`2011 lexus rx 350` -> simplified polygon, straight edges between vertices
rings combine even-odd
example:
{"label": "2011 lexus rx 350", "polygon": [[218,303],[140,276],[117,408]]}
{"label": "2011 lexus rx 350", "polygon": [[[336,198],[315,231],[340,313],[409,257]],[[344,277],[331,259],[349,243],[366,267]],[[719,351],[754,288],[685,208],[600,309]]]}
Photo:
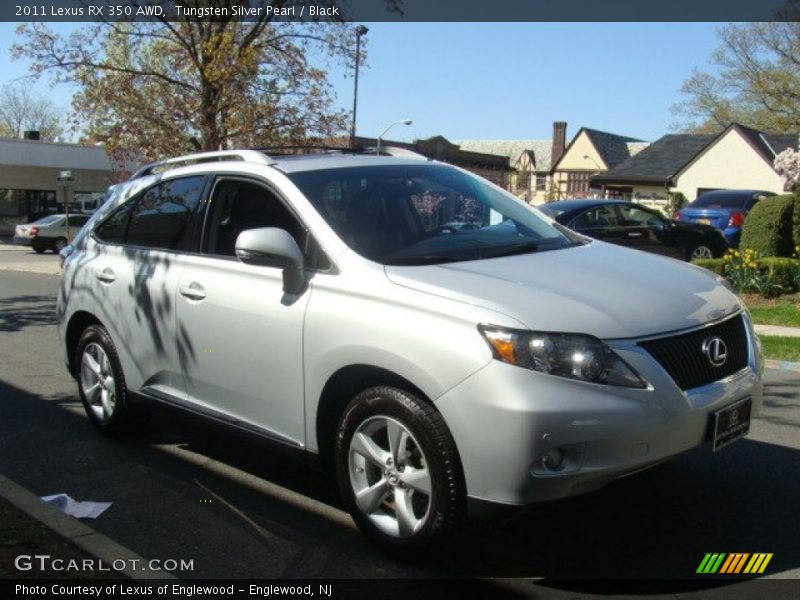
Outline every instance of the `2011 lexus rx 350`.
{"label": "2011 lexus rx 350", "polygon": [[694,266],[592,240],[559,225],[491,183],[459,168],[415,157],[334,153],[278,158],[254,151],[232,151],[176,158],[143,168],[128,182],[118,186],[66,253],[58,302],[59,330],[69,371],[76,379],[89,419],[102,433],[119,434],[137,422],[141,400],[183,408],[314,456],[336,476],[345,504],[363,533],[395,553],[414,553],[451,532],[474,505],[522,505],[584,493],[704,443],[719,449],[746,434],[762,396],[760,351],[747,311],[721,278]]}

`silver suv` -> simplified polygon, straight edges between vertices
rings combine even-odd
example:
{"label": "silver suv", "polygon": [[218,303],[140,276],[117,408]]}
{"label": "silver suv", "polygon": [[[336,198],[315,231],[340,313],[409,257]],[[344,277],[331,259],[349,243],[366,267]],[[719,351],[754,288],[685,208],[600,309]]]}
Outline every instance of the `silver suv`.
{"label": "silver suv", "polygon": [[708,271],[673,260],[588,239],[561,226],[489,182],[456,167],[411,156],[334,153],[278,158],[256,151],[231,151],[176,158],[145,167],[119,187],[78,236],[64,264],[58,303],[59,329],[68,368],[76,379],[90,422],[104,434],[121,434],[137,422],[142,404],[158,402],[189,410],[318,458],[321,466],[336,476],[346,507],[364,534],[396,553],[413,553],[450,533],[470,511],[496,505],[521,505],[584,493],[707,442],[716,451],[746,434],[762,397],[760,350],[747,311],[722,280]]}

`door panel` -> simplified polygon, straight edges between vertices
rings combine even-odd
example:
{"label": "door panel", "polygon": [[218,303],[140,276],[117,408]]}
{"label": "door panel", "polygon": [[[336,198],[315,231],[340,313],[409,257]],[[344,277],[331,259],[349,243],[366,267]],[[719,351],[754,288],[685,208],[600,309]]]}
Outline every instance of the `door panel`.
{"label": "door panel", "polygon": [[98,246],[99,251],[95,261],[94,276],[97,280],[97,302],[99,317],[109,332],[120,356],[129,390],[157,392],[177,397],[185,397],[184,384],[176,345],[175,290],[184,266],[182,255],[113,245]]}
{"label": "door panel", "polygon": [[283,272],[278,268],[242,264],[235,257],[235,243],[241,231],[262,227],[278,227],[288,231],[301,248],[308,248],[305,228],[274,192],[258,180],[221,176],[215,183],[208,208],[203,238],[203,254],[188,256],[183,274],[178,283],[177,310],[177,345],[189,401],[198,407],[220,412],[226,417],[265,429],[285,440],[304,446],[303,323],[310,290],[297,295],[284,293]]}
{"label": "door panel", "polygon": [[190,402],[260,427],[300,444],[304,444],[302,345],[303,320],[310,292],[297,296],[284,294],[281,269],[251,266],[233,260],[204,256],[189,256],[180,281],[177,302],[177,345]]}

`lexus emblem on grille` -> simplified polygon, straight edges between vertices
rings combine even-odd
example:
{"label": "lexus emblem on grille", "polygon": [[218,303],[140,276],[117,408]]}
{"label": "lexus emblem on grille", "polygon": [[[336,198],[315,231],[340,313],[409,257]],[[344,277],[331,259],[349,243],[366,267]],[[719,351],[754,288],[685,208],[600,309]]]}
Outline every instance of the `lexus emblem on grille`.
{"label": "lexus emblem on grille", "polygon": [[720,367],[724,365],[728,356],[728,351],[725,343],[720,337],[710,337],[705,340],[702,345],[702,351],[707,358],[710,364],[715,367]]}

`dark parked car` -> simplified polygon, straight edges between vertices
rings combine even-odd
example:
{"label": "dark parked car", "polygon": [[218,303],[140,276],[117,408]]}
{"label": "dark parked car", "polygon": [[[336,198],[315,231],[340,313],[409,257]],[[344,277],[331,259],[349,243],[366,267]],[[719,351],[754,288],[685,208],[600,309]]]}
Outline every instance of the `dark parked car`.
{"label": "dark parked car", "polygon": [[627,201],[584,199],[578,199],[551,203],[537,207],[558,222],[587,236],[608,242],[684,260],[718,257],[722,256],[728,248],[725,238],[719,230],[707,225],[669,220],[657,211]]}
{"label": "dark parked car", "polygon": [[672,218],[685,222],[704,224],[713,226],[723,232],[731,248],[738,248],[740,240],[742,226],[746,216],[752,207],[761,199],[776,195],[772,192],[756,190],[718,190],[705,193],[676,213]]}

